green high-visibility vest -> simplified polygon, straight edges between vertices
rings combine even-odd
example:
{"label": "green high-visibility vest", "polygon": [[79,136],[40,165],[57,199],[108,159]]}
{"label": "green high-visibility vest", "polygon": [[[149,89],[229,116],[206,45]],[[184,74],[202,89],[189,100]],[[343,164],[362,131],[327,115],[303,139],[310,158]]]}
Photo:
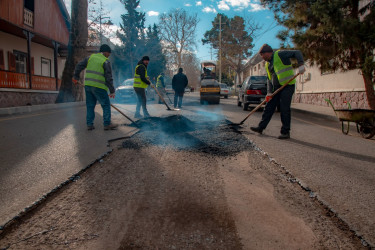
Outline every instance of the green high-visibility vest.
{"label": "green high-visibility vest", "polygon": [[[274,53],[273,60],[273,64],[274,70],[278,78],[280,85],[283,85],[287,83],[290,79],[294,77],[294,71],[292,65],[284,65],[281,59],[278,54],[279,50]],[[271,77],[272,77],[270,72],[268,68],[270,62],[266,62],[265,67],[266,65],[266,69],[268,76],[269,79],[272,80]],[[292,85],[296,83],[295,79],[288,84]]]}
{"label": "green high-visibility vest", "polygon": [[163,76],[161,75],[160,74],[157,78],[156,88],[157,87],[158,88],[162,88],[163,87],[162,84],[161,80],[159,79]]}
{"label": "green high-visibility vest", "polygon": [[85,81],[85,85],[90,86],[96,87],[108,91],[108,87],[105,84],[105,80],[103,64],[109,59],[103,55],[104,54],[98,53],[90,56],[86,69]]}
{"label": "green high-visibility vest", "polygon": [[138,64],[135,69],[134,80],[133,87],[143,88],[147,88],[148,86],[148,84],[142,81],[139,74],[137,74],[137,69],[140,65],[141,66],[145,67],[145,77],[148,78],[147,72],[147,68],[142,64]]}

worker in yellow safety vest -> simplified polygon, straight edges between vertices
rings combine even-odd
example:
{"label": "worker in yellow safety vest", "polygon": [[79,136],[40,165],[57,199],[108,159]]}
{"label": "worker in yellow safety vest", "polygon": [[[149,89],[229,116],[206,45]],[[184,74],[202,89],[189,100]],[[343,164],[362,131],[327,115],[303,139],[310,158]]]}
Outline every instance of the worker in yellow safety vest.
{"label": "worker in yellow safety vest", "polygon": [[[164,79],[164,74],[163,72],[157,77],[156,86],[158,90],[158,91],[163,98],[164,98],[164,94],[166,93]],[[163,102],[159,96],[159,100],[158,102],[159,104],[163,103]]]}
{"label": "worker in yellow safety vest", "polygon": [[135,118],[142,118],[141,114],[140,113],[140,107],[142,106],[143,113],[144,117],[148,117],[150,116],[147,110],[146,103],[146,93],[145,89],[147,89],[151,84],[151,83],[147,74],[147,67],[149,63],[149,59],[150,60],[148,56],[144,56],[138,63],[135,69],[134,80],[133,86],[136,94],[137,96],[137,103],[136,107]]}
{"label": "worker in yellow safety vest", "polygon": [[270,97],[274,91],[287,83],[294,75],[294,69],[291,62],[291,58],[296,58],[298,65],[298,71],[301,75],[305,71],[304,62],[302,54],[299,50],[280,50],[274,51],[268,44],[264,44],[259,51],[260,56],[266,61],[265,66],[268,78],[267,91],[268,93],[266,97],[267,102],[260,122],[257,127],[249,127],[253,131],[262,134],[263,131],[267,126],[271,119],[276,108],[279,106],[282,125],[280,133],[279,139],[290,139],[291,114],[291,102],[295,89],[295,79],[290,82],[286,87],[272,98]]}
{"label": "worker in yellow safety vest", "polygon": [[[80,77],[80,72],[86,69],[84,86],[85,85],[86,102],[87,112],[86,117],[87,129],[91,130],[95,129],[94,124],[95,113],[94,111],[97,101],[101,104],[103,111],[103,118],[104,130],[110,130],[117,129],[118,125],[111,122],[111,106],[109,97],[111,98],[115,98],[115,90],[113,84],[111,65],[108,59],[111,53],[111,49],[106,43],[100,46],[100,52],[93,54],[77,64],[75,68],[73,79],[72,78],[73,83],[77,84]],[[108,96],[108,90],[110,93]]]}

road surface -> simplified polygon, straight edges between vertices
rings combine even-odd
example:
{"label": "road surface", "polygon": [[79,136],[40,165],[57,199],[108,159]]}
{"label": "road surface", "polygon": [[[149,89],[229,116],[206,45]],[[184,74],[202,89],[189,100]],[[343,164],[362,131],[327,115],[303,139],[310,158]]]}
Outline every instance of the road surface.
{"label": "road surface", "polygon": [[[228,130],[225,124],[225,118],[238,123],[247,113],[236,106],[235,99],[222,99],[220,105],[199,106],[196,94],[192,93],[186,96],[183,109],[177,112],[168,111],[161,105],[149,105],[150,114],[160,117],[159,122],[175,126],[156,126],[143,127],[139,133],[124,142],[124,148],[115,151],[101,163],[96,164],[81,176],[79,180],[68,185],[23,219],[23,223],[15,224],[0,235],[0,247],[10,246],[16,249],[26,244],[39,248],[64,247],[87,249],[117,248],[122,249],[159,247],[170,249],[193,248],[227,249],[304,248],[359,248],[363,245],[349,230],[354,230],[370,243],[374,242],[374,213],[371,209],[374,201],[374,140],[365,140],[355,135],[345,136],[340,133],[337,123],[318,119],[308,115],[293,114],[292,140],[282,141],[277,139],[280,125],[277,113],[263,136],[249,132],[248,126],[258,124],[261,112],[254,114],[240,132]],[[46,124],[38,123],[41,127],[59,123],[60,114],[50,118],[51,113],[42,115]],[[334,216],[314,198],[316,196],[339,215],[339,220]],[[120,104],[121,109],[129,113],[134,112],[134,105]],[[48,151],[42,147],[35,147],[29,157]],[[314,192],[310,194],[294,182],[294,177]],[[13,178],[27,164],[16,163]],[[96,129],[94,137],[103,138],[102,131]],[[68,136],[78,138],[76,134],[66,134],[65,141],[69,146]],[[34,172],[30,171],[27,180],[32,179]],[[17,196],[28,196],[23,192],[16,192]],[[42,189],[48,190],[49,185],[40,185]],[[52,179],[56,174],[52,173],[45,176]],[[16,126],[16,119],[8,126]],[[52,142],[57,136],[49,135]],[[65,173],[63,180],[71,175]],[[34,185],[32,181],[24,185]],[[155,119],[147,123],[152,125]]]}

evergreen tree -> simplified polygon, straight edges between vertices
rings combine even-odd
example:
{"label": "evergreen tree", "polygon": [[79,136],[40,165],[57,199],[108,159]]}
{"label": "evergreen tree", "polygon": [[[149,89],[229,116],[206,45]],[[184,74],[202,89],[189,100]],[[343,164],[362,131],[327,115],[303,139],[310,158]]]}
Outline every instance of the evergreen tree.
{"label": "evergreen tree", "polygon": [[129,78],[133,77],[136,64],[140,60],[144,53],[144,48],[145,36],[144,32],[145,26],[144,27],[145,19],[145,13],[136,11],[138,6],[139,6],[140,0],[119,0],[124,6],[127,12],[127,13],[121,15],[122,23],[120,25],[121,31],[117,33],[118,38],[122,41],[123,45],[122,47],[116,49],[115,59],[117,66],[122,67],[122,71],[125,76]]}
{"label": "evergreen tree", "polygon": [[375,93],[374,89],[375,67],[374,53],[375,49],[375,1],[347,0],[307,0],[303,1],[291,0],[262,0],[263,3],[267,5],[274,11],[279,22],[287,28],[277,36],[284,41],[290,39],[295,44],[296,48],[301,50],[307,59],[310,59],[312,63],[316,63],[322,70],[347,70],[360,69],[364,80],[368,103],[371,109],[375,109]]}
{"label": "evergreen tree", "polygon": [[160,73],[165,71],[166,67],[166,59],[162,51],[162,47],[160,37],[159,30],[158,26],[155,24],[151,27],[150,25],[147,29],[146,34],[145,50],[144,54],[149,56],[150,58],[150,63],[148,67],[148,75],[149,75],[151,79],[156,79],[156,78]]}

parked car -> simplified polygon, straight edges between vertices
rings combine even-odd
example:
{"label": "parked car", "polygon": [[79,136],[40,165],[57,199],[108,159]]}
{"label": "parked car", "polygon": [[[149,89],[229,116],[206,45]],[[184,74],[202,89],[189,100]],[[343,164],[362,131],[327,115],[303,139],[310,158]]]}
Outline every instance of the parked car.
{"label": "parked car", "polygon": [[265,76],[248,76],[243,82],[240,86],[238,95],[237,106],[241,106],[242,104],[243,110],[247,110],[249,106],[249,105],[253,104],[257,105],[261,103],[264,99],[267,94],[267,77]]}
{"label": "parked car", "polygon": [[229,93],[229,89],[227,85],[223,83],[221,83],[220,86],[220,96],[223,96],[224,98],[228,98]]}
{"label": "parked car", "polygon": [[[137,97],[133,87],[134,79],[135,78],[125,79],[124,81],[120,86],[116,88],[116,93],[115,91],[116,96],[116,100],[120,102],[135,102],[137,99]],[[149,86],[146,90],[146,94],[147,100],[155,100],[156,95],[155,90],[150,87]]]}
{"label": "parked car", "polygon": [[191,91],[190,87],[186,87],[185,89],[185,93],[190,93]]}
{"label": "parked car", "polygon": [[131,101],[135,101],[136,99],[136,95],[134,91],[133,86],[134,79],[132,78],[130,79],[124,80],[122,84],[118,87],[116,88],[116,92],[115,92],[117,100],[122,102]]}

